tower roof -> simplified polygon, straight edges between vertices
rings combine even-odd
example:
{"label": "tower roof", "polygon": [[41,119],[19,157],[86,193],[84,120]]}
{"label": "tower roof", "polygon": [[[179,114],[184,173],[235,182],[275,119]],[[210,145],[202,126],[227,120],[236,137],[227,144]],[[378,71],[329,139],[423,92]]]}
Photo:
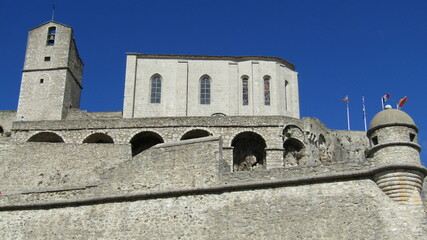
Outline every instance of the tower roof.
{"label": "tower roof", "polygon": [[400,110],[394,109],[385,109],[374,116],[370,123],[369,130],[372,130],[383,126],[398,125],[406,125],[411,126],[416,128],[416,126],[412,118],[406,113]]}
{"label": "tower roof", "polygon": [[30,31],[32,30],[40,27],[47,24],[53,23],[61,25],[65,27],[71,28],[72,27],[55,21],[50,20],[52,21],[48,21],[44,23],[30,29],[29,31]]}

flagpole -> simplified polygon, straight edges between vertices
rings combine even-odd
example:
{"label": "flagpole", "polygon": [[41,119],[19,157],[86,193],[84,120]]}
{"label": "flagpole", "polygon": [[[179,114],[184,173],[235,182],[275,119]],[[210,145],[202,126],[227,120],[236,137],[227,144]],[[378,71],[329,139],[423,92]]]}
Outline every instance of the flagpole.
{"label": "flagpole", "polygon": [[346,101],[347,105],[347,116],[348,130],[350,130],[350,122],[349,107],[349,100]]}
{"label": "flagpole", "polygon": [[52,12],[52,21],[54,21],[55,8],[55,4],[53,4],[52,7],[53,7]]}
{"label": "flagpole", "polygon": [[362,107],[363,111],[364,127],[365,131],[367,131],[367,127],[366,114],[365,103],[364,96],[362,96]]}
{"label": "flagpole", "polygon": [[382,110],[386,109],[385,108],[384,103],[384,97],[381,98]]}

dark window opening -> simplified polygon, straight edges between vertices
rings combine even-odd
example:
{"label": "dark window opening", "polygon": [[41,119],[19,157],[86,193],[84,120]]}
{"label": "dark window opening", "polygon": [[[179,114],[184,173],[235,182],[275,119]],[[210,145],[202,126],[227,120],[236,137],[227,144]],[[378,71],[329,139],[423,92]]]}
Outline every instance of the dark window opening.
{"label": "dark window opening", "polygon": [[205,130],[199,129],[194,129],[196,130],[192,130],[184,134],[181,138],[181,140],[186,140],[191,139],[204,137],[211,136],[212,134]]}
{"label": "dark window opening", "polygon": [[410,141],[413,142],[414,142],[416,135],[412,133],[409,134],[410,138]]}
{"label": "dark window opening", "polygon": [[114,143],[113,139],[108,135],[103,133],[96,133],[92,134],[83,140],[83,143]]}
{"label": "dark window opening", "polygon": [[47,56],[48,57],[44,57],[44,61],[46,62],[51,60],[51,57]]}
{"label": "dark window opening", "polygon": [[247,79],[246,77],[242,79],[242,95],[243,105],[248,105],[249,103],[249,98],[248,81],[248,77]]}
{"label": "dark window opening", "polygon": [[372,138],[372,141],[373,145],[378,145],[378,137],[376,136]]}
{"label": "dark window opening", "polygon": [[265,77],[264,80],[264,99],[265,105],[270,105],[270,77]]}
{"label": "dark window opening", "polygon": [[48,29],[47,44],[49,46],[53,46],[55,42],[56,28],[57,27],[51,27]]}
{"label": "dark window opening", "polygon": [[44,79],[40,79],[40,84],[43,84],[44,83]]}
{"label": "dark window opening", "polygon": [[246,171],[253,170],[258,168],[262,168],[264,164],[266,155],[265,148],[266,150],[266,145],[265,141],[261,136],[256,133],[252,132],[242,132],[237,135],[232,141],[233,153],[233,167],[234,171]]}
{"label": "dark window opening", "polygon": [[132,146],[132,156],[134,156],[150,148],[155,145],[160,143],[164,143],[164,141],[161,136],[154,132],[150,132],[149,131],[145,132],[142,132],[137,134],[132,138],[130,142]]}
{"label": "dark window opening", "polygon": [[0,135],[3,135],[4,131],[2,127],[0,125]]}
{"label": "dark window opening", "polygon": [[319,142],[318,140],[320,146],[321,145],[322,145],[326,143],[325,137],[321,134],[319,136]]}
{"label": "dark window opening", "polygon": [[44,142],[59,143],[63,143],[64,141],[60,136],[55,133],[51,132],[41,132],[34,135],[28,139],[28,142]]}

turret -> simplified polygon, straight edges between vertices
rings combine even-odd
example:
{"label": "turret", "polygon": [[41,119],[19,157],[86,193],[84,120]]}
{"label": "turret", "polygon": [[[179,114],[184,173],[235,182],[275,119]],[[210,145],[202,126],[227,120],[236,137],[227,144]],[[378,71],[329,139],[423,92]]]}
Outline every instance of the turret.
{"label": "turret", "polygon": [[83,66],[83,63],[79,56],[73,36],[73,31],[71,27],[52,21],[48,22],[30,30],[29,32],[21,85],[17,116],[18,119],[32,120],[56,120],[65,119],[69,108],[79,108]]}
{"label": "turret", "polygon": [[380,112],[372,119],[367,135],[370,141],[371,147],[368,152],[367,155],[375,164],[387,169],[378,173],[374,176],[374,180],[384,193],[394,200],[402,204],[408,204],[421,203],[420,194],[426,169],[422,167],[420,160],[420,154],[421,148],[418,144],[418,129],[411,117],[401,110],[393,109],[389,106],[386,109]]}

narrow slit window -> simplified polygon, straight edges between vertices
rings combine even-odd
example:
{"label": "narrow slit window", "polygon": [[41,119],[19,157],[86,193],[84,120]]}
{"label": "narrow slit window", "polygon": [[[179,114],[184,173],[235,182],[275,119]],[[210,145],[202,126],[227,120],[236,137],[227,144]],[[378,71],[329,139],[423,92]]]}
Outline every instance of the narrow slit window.
{"label": "narrow slit window", "polygon": [[378,137],[376,136],[372,138],[372,141],[373,145],[378,145]]}
{"label": "narrow slit window", "polygon": [[44,79],[40,79],[40,84],[43,84],[44,83]]}
{"label": "narrow slit window", "polygon": [[243,105],[248,105],[249,103],[249,95],[248,82],[248,78],[246,77],[245,76],[242,80],[242,95]]}
{"label": "narrow slit window", "polygon": [[290,101],[290,94],[289,83],[286,79],[285,81],[285,92],[284,90],[285,94],[285,110],[287,111],[291,108],[289,107]]}
{"label": "narrow slit window", "polygon": [[210,104],[211,98],[211,81],[209,77],[207,76],[203,76],[200,82],[200,104]]}
{"label": "narrow slit window", "polygon": [[47,62],[51,60],[51,57],[50,56],[46,56],[45,58],[44,56],[44,61]]}
{"label": "narrow slit window", "polygon": [[52,27],[48,28],[47,44],[49,46],[53,46],[55,42],[56,31],[56,27]]}
{"label": "narrow slit window", "polygon": [[264,101],[265,105],[270,105],[271,101],[270,100],[270,77],[264,77]]}
{"label": "narrow slit window", "polygon": [[412,133],[409,134],[410,138],[410,141],[413,142],[414,142],[416,135]]}
{"label": "narrow slit window", "polygon": [[160,103],[161,101],[161,80],[160,76],[155,76],[151,78],[151,103]]}

